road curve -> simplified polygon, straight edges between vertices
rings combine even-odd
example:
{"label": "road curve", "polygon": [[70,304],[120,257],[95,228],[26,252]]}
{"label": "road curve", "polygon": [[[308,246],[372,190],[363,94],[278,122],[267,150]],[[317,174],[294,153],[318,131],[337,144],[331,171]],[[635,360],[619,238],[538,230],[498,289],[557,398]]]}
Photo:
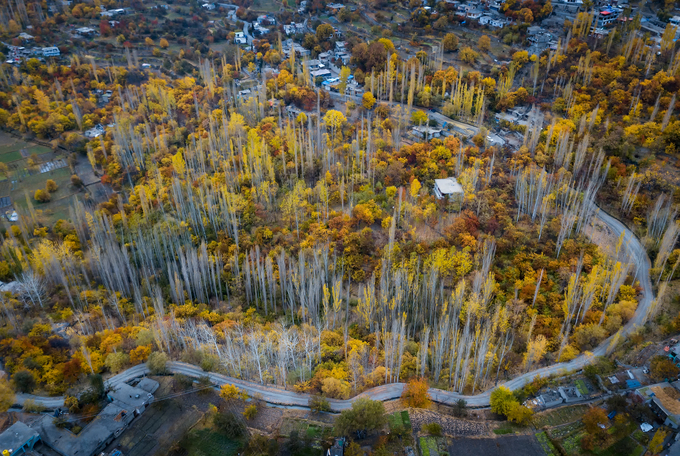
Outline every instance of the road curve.
{"label": "road curve", "polygon": [[[644,323],[654,300],[654,296],[650,274],[651,263],[644,248],[635,235],[618,220],[599,209],[594,217],[609,228],[616,239],[624,232],[623,248],[627,250],[628,260],[635,265],[636,276],[639,280],[642,291],[640,300],[634,316],[628,323],[621,328],[620,336],[624,338]],[[168,362],[167,366],[170,373],[181,374],[193,377],[209,376],[214,385],[234,384],[251,395],[258,395],[264,400],[269,403],[287,406],[308,406],[309,394],[297,393],[280,388],[232,378],[218,373],[206,373],[200,367],[180,362]],[[583,354],[568,362],[555,364],[520,375],[502,384],[513,390],[520,388],[537,376],[544,377],[583,369],[594,357],[605,355],[613,336],[603,342],[588,355]],[[400,398],[405,383],[392,383],[367,390],[348,400],[328,399],[332,410],[337,412],[350,408],[353,400],[363,397],[384,401]],[[491,390],[472,396],[463,395],[453,392],[432,388],[428,391],[434,401],[442,404],[453,405],[462,398],[472,407],[484,407],[489,405]],[[135,378],[146,375],[150,372],[144,363],[133,367],[106,380],[106,386],[112,388]],[[22,405],[27,398],[43,404],[48,409],[64,406],[64,397],[42,397],[23,394],[16,394],[16,403]]]}

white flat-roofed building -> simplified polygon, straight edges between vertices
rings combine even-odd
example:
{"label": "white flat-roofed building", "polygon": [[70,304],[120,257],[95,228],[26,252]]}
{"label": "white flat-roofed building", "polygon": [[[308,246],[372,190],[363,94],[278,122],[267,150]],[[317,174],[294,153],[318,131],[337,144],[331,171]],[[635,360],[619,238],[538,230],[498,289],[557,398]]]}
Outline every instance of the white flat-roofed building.
{"label": "white flat-roofed building", "polygon": [[434,190],[435,196],[439,199],[443,199],[447,198],[449,199],[460,198],[462,199],[464,192],[462,185],[458,183],[456,179],[452,177],[449,177],[444,179],[435,179]]}
{"label": "white flat-roofed building", "polygon": [[49,57],[58,56],[60,55],[60,51],[58,47],[53,46],[51,47],[46,47],[42,48],[42,53],[44,57]]}

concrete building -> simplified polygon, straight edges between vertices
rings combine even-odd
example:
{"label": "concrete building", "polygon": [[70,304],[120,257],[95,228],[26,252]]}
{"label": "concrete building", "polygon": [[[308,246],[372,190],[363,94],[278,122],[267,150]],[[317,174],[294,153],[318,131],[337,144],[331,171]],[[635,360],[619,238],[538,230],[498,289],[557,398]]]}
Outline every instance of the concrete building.
{"label": "concrete building", "polygon": [[[147,377],[143,377],[139,382],[136,386],[136,387],[145,391],[150,394],[153,394],[159,387],[159,383]],[[277,101],[279,100],[274,100]]]}
{"label": "concrete building", "polygon": [[552,390],[542,394],[539,397],[542,404],[543,408],[548,408],[555,407],[563,403],[564,399],[560,393],[556,391]]}
{"label": "concrete building", "polygon": [[309,70],[313,72],[318,70],[325,67],[324,66],[318,59],[312,59],[307,62],[307,66]]}
{"label": "concrete building", "polygon": [[593,23],[593,27],[598,28],[602,28],[606,27],[615,23],[622,11],[621,9],[608,6],[598,11],[594,18]]}
{"label": "concrete building", "polygon": [[477,20],[481,18],[482,14],[483,14],[481,10],[475,9],[473,10],[467,11],[466,16],[468,19],[473,20]]}
{"label": "concrete building", "polygon": [[134,418],[134,414],[117,404],[111,403],[106,406],[99,415],[80,432],[76,435],[66,429],[57,427],[54,422],[55,418],[49,415],[43,417],[36,425],[42,439],[45,444],[53,450],[63,456],[93,456],[103,451],[116,437],[120,436],[125,429]]}
{"label": "concrete building", "polygon": [[500,136],[496,134],[492,133],[489,133],[486,138],[486,139],[488,146],[499,147],[503,147],[506,145],[506,141]]}
{"label": "concrete building", "polygon": [[452,177],[449,177],[444,179],[435,179],[434,190],[435,196],[439,199],[443,199],[448,198],[449,200],[460,199],[464,196],[464,191],[462,185],[458,183],[456,179]]}
{"label": "concrete building", "polygon": [[636,389],[636,394],[642,398],[663,422],[663,424],[677,430],[680,426],[680,400],[678,400],[679,394],[678,390],[668,383],[660,383]]}
{"label": "concrete building", "polygon": [[321,78],[322,80],[326,80],[331,77],[332,77],[332,74],[330,70],[326,69],[321,69],[314,71],[310,72],[313,82],[317,78]]}
{"label": "concrete building", "polygon": [[572,387],[559,387],[558,389],[559,393],[562,397],[566,403],[576,402],[582,399],[582,396],[580,392],[577,387]]}
{"label": "concrete building", "polygon": [[114,391],[109,392],[107,396],[110,401],[121,406],[132,409],[136,415],[141,414],[151,402],[154,396],[143,389],[125,384],[122,384]]}
{"label": "concrete building", "polygon": [[12,455],[20,455],[32,450],[34,446],[40,439],[40,435],[21,421],[17,421],[1,434],[0,435],[0,450],[6,450],[10,451]]}
{"label": "concrete building", "polygon": [[429,140],[435,138],[441,137],[442,130],[426,126],[417,126],[413,128],[413,134],[418,137],[422,139]]}
{"label": "concrete building", "polygon": [[237,31],[239,32],[235,32],[234,39],[234,43],[236,44],[243,45],[247,44],[247,39],[243,31]]}
{"label": "concrete building", "polygon": [[267,15],[262,15],[257,18],[257,23],[263,26],[274,26],[277,24],[276,20],[273,16]]}
{"label": "concrete building", "polygon": [[85,132],[85,136],[90,139],[98,137],[104,134],[105,130],[103,126],[100,124],[90,129]]}
{"label": "concrete building", "polygon": [[58,47],[54,46],[50,47],[48,47],[42,48],[42,53],[43,57],[51,57],[58,56],[60,55],[60,51]]}
{"label": "concrete building", "polygon": [[88,27],[80,27],[75,30],[77,34],[81,36],[88,37],[95,36],[97,33],[95,29]]}
{"label": "concrete building", "polygon": [[124,15],[126,12],[124,8],[117,8],[119,9],[114,9],[100,12],[102,13],[99,14],[104,17],[114,17],[120,15]]}

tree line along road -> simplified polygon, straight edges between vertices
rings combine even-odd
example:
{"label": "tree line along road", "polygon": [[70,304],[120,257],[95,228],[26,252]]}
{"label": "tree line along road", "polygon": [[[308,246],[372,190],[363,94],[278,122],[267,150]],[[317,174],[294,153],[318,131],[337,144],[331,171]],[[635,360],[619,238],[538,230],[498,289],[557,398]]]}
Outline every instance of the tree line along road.
{"label": "tree line along road", "polygon": [[[628,261],[634,264],[635,277],[639,280],[642,291],[640,300],[633,318],[619,330],[618,337],[625,337],[644,323],[654,300],[654,296],[650,274],[651,263],[644,248],[637,237],[620,221],[598,208],[593,219],[605,225],[616,239],[624,232],[623,247],[626,251]],[[284,406],[307,407],[310,395],[286,390],[274,386],[236,379],[217,373],[207,373],[197,366],[179,362],[167,362],[168,372],[195,377],[208,376],[214,385],[233,384],[251,395],[259,395],[265,402]],[[591,362],[594,357],[606,355],[615,335],[603,342],[588,354],[582,354],[569,362],[559,363],[522,374],[502,384],[512,390],[520,388],[537,376],[544,377],[579,370]],[[402,393],[405,383],[391,383],[367,390],[348,400],[329,399],[331,410],[337,412],[351,408],[352,402],[358,398],[367,398],[383,401],[398,399]],[[489,405],[491,390],[470,396],[438,389],[430,388],[429,393],[435,402],[446,405],[453,405],[462,398],[470,407],[485,407]],[[118,385],[149,374],[149,370],[145,364],[140,364],[114,376],[106,381],[106,387],[115,389]],[[48,410],[64,406],[64,397],[43,397],[26,394],[16,394],[16,404],[21,405],[28,399],[42,403]]]}

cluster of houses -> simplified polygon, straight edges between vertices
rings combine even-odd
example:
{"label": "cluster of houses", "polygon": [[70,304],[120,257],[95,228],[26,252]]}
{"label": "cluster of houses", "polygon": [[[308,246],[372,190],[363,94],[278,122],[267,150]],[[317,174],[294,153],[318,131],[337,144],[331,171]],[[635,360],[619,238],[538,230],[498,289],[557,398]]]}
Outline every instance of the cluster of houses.
{"label": "cluster of houses", "polygon": [[490,10],[483,11],[479,3],[473,2],[463,4],[457,1],[450,1],[446,3],[452,4],[455,9],[456,15],[467,20],[471,20],[478,21],[480,25],[483,25],[495,28],[502,28],[508,24],[508,19],[499,13],[499,10],[502,3],[498,1],[495,1],[490,4]]}
{"label": "cluster of houses", "polygon": [[345,41],[336,41],[333,49],[329,51],[323,52],[318,55],[318,59],[321,63],[325,65],[329,65],[335,62],[336,66],[348,65],[351,57],[349,50]]}
{"label": "cluster of houses", "polygon": [[294,35],[297,34],[305,33],[307,29],[304,23],[299,23],[291,22],[290,24],[284,25],[283,24],[284,33],[288,36]]}
{"label": "cluster of houses", "polygon": [[[12,64],[20,64],[23,60],[33,58],[39,58],[57,57],[61,55],[59,48],[55,46],[43,47],[34,47],[30,48],[22,46],[16,46],[4,43],[8,50],[8,54],[5,63]],[[25,33],[23,33],[18,36],[25,42],[30,42],[33,38],[32,36]]]}
{"label": "cluster of houses", "polygon": [[67,429],[58,425],[58,411],[55,416],[44,414],[40,419],[28,424],[21,421],[17,421],[0,435],[0,448],[7,451],[11,454],[21,454],[31,451],[37,443],[41,442],[55,452],[62,456],[91,456],[99,454],[116,438],[127,428],[134,418],[144,412],[154,398],[153,394],[159,386],[158,382],[144,377],[136,386],[125,384],[120,385],[116,390],[108,393],[107,398],[109,402],[99,414],[76,435]]}

